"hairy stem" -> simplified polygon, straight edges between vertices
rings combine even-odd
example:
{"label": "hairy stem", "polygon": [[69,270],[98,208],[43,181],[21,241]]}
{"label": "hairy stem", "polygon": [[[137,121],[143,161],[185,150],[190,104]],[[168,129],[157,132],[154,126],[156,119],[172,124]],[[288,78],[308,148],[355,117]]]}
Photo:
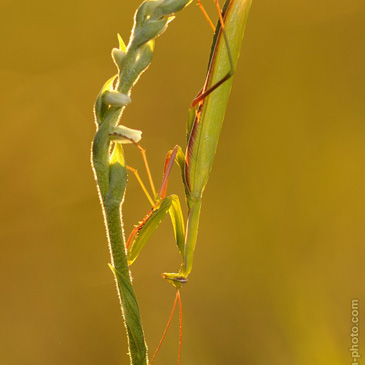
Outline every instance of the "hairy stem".
{"label": "hairy stem", "polygon": [[138,303],[132,283],[130,272],[127,261],[127,256],[125,248],[125,240],[122,228],[122,220],[120,206],[111,202],[106,201],[104,205],[104,210],[107,232],[113,267],[117,285],[118,294],[123,314],[125,326],[127,331],[128,342],[131,362],[134,365],[144,365],[148,364],[148,357],[147,350]]}

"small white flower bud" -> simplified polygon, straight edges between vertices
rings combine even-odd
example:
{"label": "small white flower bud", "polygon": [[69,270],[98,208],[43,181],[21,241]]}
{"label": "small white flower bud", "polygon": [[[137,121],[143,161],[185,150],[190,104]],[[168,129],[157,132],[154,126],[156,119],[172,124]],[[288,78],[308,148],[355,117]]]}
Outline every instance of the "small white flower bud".
{"label": "small white flower bud", "polygon": [[114,141],[124,144],[133,143],[137,143],[141,140],[142,136],[142,131],[128,128],[124,126],[118,126],[112,128],[110,135]]}
{"label": "small white flower bud", "polygon": [[122,107],[130,103],[131,102],[131,98],[128,95],[120,93],[116,91],[110,91],[105,93],[104,100],[105,103],[112,106],[113,107]]}
{"label": "small white flower bud", "polygon": [[123,61],[125,57],[126,53],[120,49],[116,48],[113,48],[112,51],[112,57],[114,62],[119,69],[121,68]]}

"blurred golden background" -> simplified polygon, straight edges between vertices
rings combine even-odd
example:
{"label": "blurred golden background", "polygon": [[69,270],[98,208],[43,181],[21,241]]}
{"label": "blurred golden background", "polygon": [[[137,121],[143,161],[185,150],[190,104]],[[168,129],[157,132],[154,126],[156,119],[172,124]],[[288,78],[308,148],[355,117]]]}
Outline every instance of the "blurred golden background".
{"label": "blurred golden background", "polygon": [[[205,195],[194,269],[189,283],[182,292],[184,324],[182,364],[197,365],[245,364],[250,365],[335,365],[350,364],[351,298],[360,298],[360,316],[364,330],[365,222],[365,111],[364,94],[365,72],[365,3],[361,0],[338,1],[322,0],[274,1],[254,0],[214,168]],[[126,341],[112,275],[107,265],[109,258],[102,217],[90,164],[90,146],[95,130],[91,107],[101,86],[116,70],[109,53],[117,44],[117,31],[127,42],[138,0],[21,1],[1,0],[1,143],[1,296],[0,365],[74,365],[127,364]],[[165,34],[157,40],[154,61],[133,91],[131,104],[124,115],[125,125],[143,130],[142,144],[147,150],[156,183],[160,181],[165,152],[176,144],[185,145],[185,128],[188,106],[202,85],[212,37],[210,29],[196,6],[190,6],[178,15]],[[170,223],[166,220],[132,269],[150,351],[156,348],[169,315],[175,292],[160,276],[161,272],[177,270],[179,263]],[[134,178],[130,175],[124,212],[126,232],[147,212],[149,205]],[[178,346],[177,316],[155,364],[176,364]],[[138,168],[145,179],[141,158],[132,146],[126,148],[128,163]],[[168,191],[183,193],[177,168],[173,174]],[[212,1],[206,1],[209,12],[216,18]],[[363,356],[365,339],[359,333]]]}

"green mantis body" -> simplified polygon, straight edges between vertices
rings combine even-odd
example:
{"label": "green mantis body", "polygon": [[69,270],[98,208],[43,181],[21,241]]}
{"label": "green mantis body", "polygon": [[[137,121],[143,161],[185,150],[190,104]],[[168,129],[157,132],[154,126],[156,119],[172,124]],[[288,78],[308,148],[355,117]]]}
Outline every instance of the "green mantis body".
{"label": "green mantis body", "polygon": [[[186,283],[193,266],[194,251],[196,246],[203,193],[208,181],[214,158],[232,84],[232,66],[234,69],[237,63],[251,0],[228,0],[225,4],[223,11],[225,33],[228,38],[224,39],[224,33],[219,22],[216,30],[211,51],[206,81],[203,88],[193,103],[193,107],[190,109],[187,127],[187,143],[186,154],[178,145],[168,155],[166,170],[171,164],[173,160],[180,166],[185,192],[188,209],[188,216],[185,231],[179,199],[175,196],[171,197],[158,196],[156,207],[149,217],[139,228],[139,235],[133,236],[133,241],[129,247],[128,256],[130,264],[134,261],[152,233],[158,226],[164,216],[169,212],[172,219],[177,245],[182,258],[182,264],[178,273],[166,273],[162,276],[177,288]],[[202,99],[206,91],[215,89]],[[227,47],[227,42],[230,48],[230,55]],[[214,86],[219,84],[219,88]]]}

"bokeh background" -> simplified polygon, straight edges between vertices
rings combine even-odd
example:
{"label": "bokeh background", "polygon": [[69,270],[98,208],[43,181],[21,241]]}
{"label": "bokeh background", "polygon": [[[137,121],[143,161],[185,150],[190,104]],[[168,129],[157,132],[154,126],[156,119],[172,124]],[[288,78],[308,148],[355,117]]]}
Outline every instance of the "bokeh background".
{"label": "bokeh background", "polygon": [[[361,0],[296,0],[254,0],[228,110],[213,171],[205,195],[194,269],[190,282],[183,291],[184,338],[182,364],[312,365],[321,364],[341,365],[350,363],[351,298],[359,298],[361,325],[364,330],[365,220],[365,110],[364,95],[365,73],[365,3]],[[90,144],[95,131],[92,106],[100,87],[116,71],[109,52],[117,45],[117,31],[128,40],[134,11],[141,1],[89,0],[53,2],[42,0],[22,1],[0,0],[0,24],[1,132],[0,136],[1,186],[0,238],[1,242],[0,363],[6,365],[74,365],[127,364],[126,342],[112,275],[107,265],[109,259],[102,217],[90,164]],[[203,82],[212,34],[196,6],[190,6],[178,15],[165,34],[158,39],[153,63],[132,92],[133,101],[124,115],[125,125],[143,130],[143,146],[147,149],[156,184],[160,182],[165,152],[176,144],[183,145],[188,106]],[[174,290],[160,276],[160,272],[177,270],[180,261],[173,241],[171,224],[166,220],[132,269],[150,351],[155,350],[173,304]],[[125,207],[125,227],[127,232],[147,212],[149,205],[134,178],[130,176]],[[178,346],[177,316],[155,365],[176,363]],[[134,147],[127,147],[128,164],[138,168],[145,179],[141,158]],[[183,193],[177,168],[169,186],[170,192]],[[216,19],[212,2],[206,1],[209,12]],[[363,356],[365,338],[360,336]]]}

